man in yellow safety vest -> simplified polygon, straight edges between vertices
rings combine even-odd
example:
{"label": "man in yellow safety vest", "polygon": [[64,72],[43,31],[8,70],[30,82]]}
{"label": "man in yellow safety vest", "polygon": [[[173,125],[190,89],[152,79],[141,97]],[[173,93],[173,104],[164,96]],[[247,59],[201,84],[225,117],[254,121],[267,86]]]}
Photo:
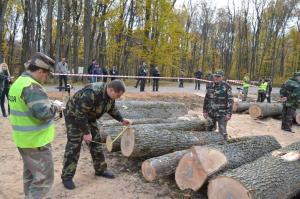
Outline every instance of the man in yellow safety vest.
{"label": "man in yellow safety vest", "polygon": [[265,98],[266,100],[266,95],[268,87],[268,83],[267,81],[263,79],[263,80],[260,81],[258,88],[258,95],[257,102],[264,102]]}
{"label": "man in yellow safety vest", "polygon": [[50,72],[54,71],[55,63],[51,58],[41,53],[35,53],[29,62],[25,63],[26,70],[12,85],[9,92],[9,104],[11,109],[9,117],[13,133],[13,139],[23,160],[23,179],[25,198],[28,199],[39,199],[44,197],[50,189],[53,183],[54,178],[53,159],[52,161],[51,142],[53,141],[55,134],[55,130],[53,122],[53,118],[56,112],[60,107],[51,103],[42,85],[46,80]]}

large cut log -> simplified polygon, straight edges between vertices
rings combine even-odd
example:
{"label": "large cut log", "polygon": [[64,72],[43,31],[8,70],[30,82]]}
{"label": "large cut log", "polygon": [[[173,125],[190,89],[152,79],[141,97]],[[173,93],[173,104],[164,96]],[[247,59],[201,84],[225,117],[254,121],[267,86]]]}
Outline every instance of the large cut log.
{"label": "large cut log", "polygon": [[176,151],[190,148],[191,146],[198,145],[202,145],[212,143],[223,142],[223,136],[216,132],[192,132],[194,133],[183,131],[173,131],[157,129],[153,128],[137,129],[130,128],[122,137],[121,140],[121,151],[124,156],[129,157],[153,157],[162,155]]}
{"label": "large cut log", "polygon": [[234,102],[233,105],[233,112],[240,112],[247,111],[252,103],[248,102]]}
{"label": "large cut log", "polygon": [[[194,161],[188,161],[187,163],[183,160],[180,161],[176,170],[175,176],[176,182],[178,186],[181,190],[187,189],[191,189],[195,191],[201,188],[208,178],[220,172],[230,169],[236,168],[246,163],[253,161],[258,158],[268,153],[281,147],[274,137],[270,136],[255,136],[251,137],[244,137],[234,142],[222,145],[196,146],[192,147],[191,151]],[[191,175],[186,176],[191,167],[195,169]],[[191,163],[195,165],[192,166],[188,165]]]}
{"label": "large cut log", "polygon": [[[179,117],[188,113],[188,109],[186,107],[184,103],[173,102],[151,101],[117,101],[116,104],[117,107],[124,118],[132,119],[145,118],[156,118],[158,117],[166,119],[168,118]],[[110,118],[108,114],[104,114],[106,115],[101,119],[104,120]]]}
{"label": "large cut log", "polygon": [[210,182],[208,188],[208,193],[209,199],[226,199],[230,198],[235,199],[289,199],[296,195],[300,189],[300,160],[299,162],[300,154],[299,155],[300,147],[300,141],[266,155],[250,163],[243,165],[240,167],[221,174]]}
{"label": "large cut log", "polygon": [[[168,123],[146,124],[133,125],[132,128],[137,129],[144,129],[153,128],[157,129],[157,131],[165,129],[167,130],[174,131],[172,130],[179,131],[203,131],[207,130],[208,122],[204,120],[194,119],[196,120],[187,121],[177,120],[173,120],[176,122]],[[121,132],[124,127],[120,126],[113,127],[109,126],[107,127],[100,127],[99,130],[101,137],[101,141],[104,142],[106,141],[108,135],[115,135]]]}
{"label": "large cut log", "polygon": [[282,114],[282,111],[283,107],[281,103],[258,103],[250,105],[249,109],[249,113],[252,118],[262,118],[270,116],[278,116]]}
{"label": "large cut log", "polygon": [[298,108],[295,114],[295,119],[296,123],[300,125],[300,111]]}
{"label": "large cut log", "polygon": [[148,181],[153,181],[157,179],[158,178],[164,177],[175,173],[176,168],[181,158],[188,152],[189,152],[189,149],[185,150],[178,151],[149,159],[144,161],[142,165],[142,173],[144,178]]}

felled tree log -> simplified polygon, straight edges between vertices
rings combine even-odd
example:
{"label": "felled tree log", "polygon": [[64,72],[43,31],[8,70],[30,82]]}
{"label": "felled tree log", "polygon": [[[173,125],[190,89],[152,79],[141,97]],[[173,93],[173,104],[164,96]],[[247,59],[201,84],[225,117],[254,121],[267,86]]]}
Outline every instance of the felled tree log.
{"label": "felled tree log", "polygon": [[144,161],[142,165],[142,173],[144,178],[148,181],[153,181],[157,179],[158,178],[164,177],[170,175],[174,173],[179,161],[189,150],[188,149],[186,150],[176,151],[172,153],[167,154],[157,157],[152,158]]}
{"label": "felled tree log", "polygon": [[[157,129],[157,131],[165,129],[167,130],[174,131],[172,130],[179,131],[204,131],[207,129],[208,123],[207,121],[197,119],[197,120],[186,121],[178,120],[173,120],[176,122],[171,123],[167,123],[149,124],[145,124],[133,125],[132,128],[137,129],[144,129],[153,128]],[[105,142],[108,135],[115,135],[122,131],[122,129],[125,127],[121,126],[112,127],[108,126],[110,127],[100,127],[99,130],[101,137],[101,142]]]}
{"label": "felled tree log", "polygon": [[[178,117],[187,114],[188,111],[184,103],[173,102],[151,101],[117,101],[116,104],[117,107],[124,118],[132,119],[147,118],[155,118],[159,117],[164,119]],[[111,117],[107,114],[101,118],[106,119],[110,118]]]}
{"label": "felled tree log", "polygon": [[176,151],[180,150],[187,149],[194,145],[201,145],[210,143],[214,143],[223,141],[223,136],[216,132],[194,132],[174,131],[164,130],[152,128],[138,129],[134,129],[130,128],[122,137],[121,142],[121,151],[124,156],[129,157],[153,157],[162,155]]}
{"label": "felled tree log", "polygon": [[[177,120],[178,122],[177,118],[170,118],[166,119],[158,118],[139,118],[137,119],[132,119],[133,125],[146,124],[153,124],[170,123],[175,123]],[[123,126],[123,124],[115,120],[108,120],[104,121],[101,121],[98,126],[107,127],[105,128],[110,127]]]}
{"label": "felled tree log", "polygon": [[248,110],[251,104],[252,104],[254,103],[246,102],[234,102],[233,105],[233,112],[242,112]]}
{"label": "felled tree log", "polygon": [[190,160],[187,164],[185,161],[180,161],[175,176],[176,182],[179,188],[183,190],[186,189],[191,189],[195,191],[201,188],[208,178],[219,172],[224,171],[231,169],[236,168],[246,163],[253,161],[258,158],[268,153],[281,147],[274,137],[270,136],[255,136],[251,137],[245,137],[234,142],[222,145],[198,146],[193,146],[191,150],[194,159],[192,168],[198,168],[192,172],[192,175],[184,176],[188,174]]}
{"label": "felled tree log", "polygon": [[295,114],[295,120],[297,124],[300,124],[300,111],[298,108]]}
{"label": "felled tree log", "polygon": [[300,164],[299,160],[300,156],[299,152],[300,150],[300,141],[266,155],[250,163],[243,165],[240,167],[221,174],[210,182],[208,188],[208,195],[210,199],[225,199],[229,198],[240,199],[288,199],[293,197],[299,192],[300,186]]}
{"label": "felled tree log", "polygon": [[282,111],[283,107],[281,103],[257,103],[250,105],[249,109],[249,113],[252,118],[262,118],[270,116],[277,116],[282,114]]}

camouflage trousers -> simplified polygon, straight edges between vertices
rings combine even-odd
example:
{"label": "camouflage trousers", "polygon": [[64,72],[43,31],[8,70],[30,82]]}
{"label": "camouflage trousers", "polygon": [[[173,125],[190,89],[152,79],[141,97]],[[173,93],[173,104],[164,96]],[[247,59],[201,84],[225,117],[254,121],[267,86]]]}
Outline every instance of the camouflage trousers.
{"label": "camouflage trousers", "polygon": [[49,191],[52,186],[54,179],[54,174],[53,161],[51,149],[51,144],[44,145],[46,146],[35,148],[18,148],[19,151],[23,160],[23,182],[25,197],[25,199],[40,199],[44,197]]}
{"label": "camouflage trousers", "polygon": [[226,131],[227,125],[227,121],[225,120],[225,116],[219,116],[209,115],[207,119],[208,121],[208,131],[213,131],[216,127],[216,123],[218,123],[218,129],[219,133],[220,133],[225,137],[223,138],[227,138],[227,129]]}
{"label": "camouflage trousers", "polygon": [[243,88],[243,97],[242,101],[247,101],[248,92],[248,88]]}
{"label": "camouflage trousers", "polygon": [[[68,180],[73,178],[75,174],[80,154],[81,146],[82,146],[83,136],[86,132],[83,132],[77,125],[74,117],[65,116],[65,122],[67,129],[67,143],[65,149],[64,159],[63,164],[63,168],[61,178],[64,180]],[[100,173],[106,170],[107,166],[103,152],[101,144],[91,142],[89,145],[90,153],[93,161],[93,165],[96,173]],[[89,125],[93,140],[97,142],[101,142],[100,134],[96,122],[89,123]]]}
{"label": "camouflage trousers", "polygon": [[296,109],[296,108],[291,107],[287,107],[284,103],[282,113],[282,124],[281,128],[284,130],[291,130],[292,126],[295,113]]}

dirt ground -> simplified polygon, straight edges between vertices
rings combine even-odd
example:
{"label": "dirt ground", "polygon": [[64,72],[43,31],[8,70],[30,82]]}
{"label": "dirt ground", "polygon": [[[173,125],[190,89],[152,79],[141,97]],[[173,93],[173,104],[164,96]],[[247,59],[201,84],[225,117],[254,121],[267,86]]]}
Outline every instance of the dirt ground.
{"label": "dirt ground", "polygon": [[[52,144],[55,168],[55,181],[49,196],[53,199],[69,198],[76,199],[82,198],[91,199],[101,198],[106,199],[117,199],[121,198],[126,199],[177,198],[191,198],[192,194],[188,191],[183,192],[178,190],[172,176],[167,179],[163,179],[153,183],[146,182],[142,177],[140,169],[141,161],[128,160],[119,153],[106,153],[106,158],[110,169],[116,173],[116,179],[110,180],[99,177],[95,177],[89,152],[87,147],[83,147],[74,181],[76,185],[76,189],[72,191],[65,190],[60,179],[64,149],[66,142],[66,137],[63,119],[56,121],[56,130],[57,134],[56,138]],[[24,198],[23,194],[22,179],[22,160],[11,138],[11,128],[7,118],[0,117],[0,124],[2,128],[0,135],[0,159],[1,163],[0,170],[0,199],[15,199]],[[272,135],[284,146],[300,140],[300,126],[293,126],[295,134],[286,133],[280,130],[281,121],[276,119],[270,118],[262,120],[254,120],[247,114],[234,114],[228,125],[228,132],[231,137],[238,137],[250,135]],[[190,109],[189,114],[198,115],[202,118],[201,113],[201,107],[204,99],[191,93],[169,93],[165,94],[149,93],[138,94],[134,93],[127,93],[123,99],[154,100],[185,102]],[[50,93],[51,98],[61,99],[62,95],[56,93]]]}

